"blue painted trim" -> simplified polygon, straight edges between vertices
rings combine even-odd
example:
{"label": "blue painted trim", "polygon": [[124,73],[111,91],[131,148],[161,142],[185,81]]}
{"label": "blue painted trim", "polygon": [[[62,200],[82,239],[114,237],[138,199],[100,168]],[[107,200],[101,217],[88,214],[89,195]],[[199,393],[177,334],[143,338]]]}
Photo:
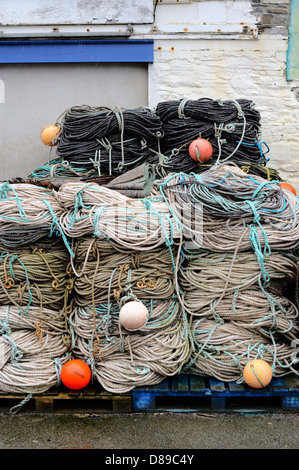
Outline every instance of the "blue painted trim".
{"label": "blue painted trim", "polygon": [[0,41],[0,63],[4,64],[29,63],[61,63],[114,62],[112,63],[121,62],[153,63],[153,40],[64,40],[16,41]]}

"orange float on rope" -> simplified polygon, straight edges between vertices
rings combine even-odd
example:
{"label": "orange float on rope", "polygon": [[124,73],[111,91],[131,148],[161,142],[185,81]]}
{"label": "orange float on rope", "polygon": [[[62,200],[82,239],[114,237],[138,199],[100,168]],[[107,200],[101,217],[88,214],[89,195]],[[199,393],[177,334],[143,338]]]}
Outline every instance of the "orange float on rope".
{"label": "orange float on rope", "polygon": [[244,380],[250,387],[258,389],[266,387],[272,379],[272,369],[270,365],[265,361],[261,359],[255,359],[248,362],[245,366],[243,370],[243,376]]}
{"label": "orange float on rope", "polygon": [[206,161],[211,157],[213,152],[213,148],[211,144],[208,140],[201,138],[200,138],[191,142],[189,146],[189,153],[192,159],[193,159],[202,163]]}
{"label": "orange float on rope", "polygon": [[60,134],[60,128],[56,125],[46,125],[41,132],[40,137],[43,143],[48,146],[53,146],[57,145],[58,141],[58,138]]}
{"label": "orange float on rope", "polygon": [[61,380],[66,387],[73,390],[79,390],[85,387],[90,382],[91,376],[91,371],[87,363],[81,360],[77,359],[73,359],[64,364],[61,369]]}
{"label": "orange float on rope", "polygon": [[295,188],[291,185],[288,183],[282,182],[278,184],[282,187],[282,188],[287,190],[291,192],[296,196],[297,196],[297,194]]}

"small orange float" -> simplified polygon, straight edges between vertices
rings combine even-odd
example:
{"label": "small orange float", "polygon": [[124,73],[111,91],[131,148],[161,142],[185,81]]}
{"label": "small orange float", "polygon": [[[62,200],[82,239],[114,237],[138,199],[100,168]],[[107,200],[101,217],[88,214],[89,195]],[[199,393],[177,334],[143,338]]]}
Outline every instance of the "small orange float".
{"label": "small orange float", "polygon": [[270,365],[265,361],[261,359],[255,359],[248,362],[245,366],[243,370],[243,376],[244,380],[250,387],[258,389],[266,387],[272,379],[272,369]]}
{"label": "small orange float", "polygon": [[295,188],[291,185],[288,183],[282,182],[278,184],[282,187],[282,188],[287,190],[291,192],[296,196],[297,196],[297,194]]}
{"label": "small orange float", "polygon": [[196,161],[198,161],[202,163],[206,161],[210,158],[211,158],[213,152],[213,148],[211,144],[208,140],[201,138],[200,138],[191,142],[189,146],[189,153],[192,159]]}
{"label": "small orange float", "polygon": [[56,125],[46,125],[41,132],[40,137],[43,143],[48,146],[53,146],[57,145],[59,136],[60,134],[60,128]]}

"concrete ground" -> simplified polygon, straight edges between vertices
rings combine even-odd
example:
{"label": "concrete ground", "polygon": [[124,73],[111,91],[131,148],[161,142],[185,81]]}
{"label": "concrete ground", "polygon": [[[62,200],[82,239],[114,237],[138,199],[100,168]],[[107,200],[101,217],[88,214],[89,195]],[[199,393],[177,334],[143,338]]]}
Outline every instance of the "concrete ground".
{"label": "concrete ground", "polygon": [[272,414],[262,414],[248,413],[236,414],[164,413],[142,414],[108,414],[78,413],[74,412],[70,414],[60,413],[38,413],[22,412],[13,415],[8,412],[1,412],[0,417],[0,450],[5,449],[103,449],[107,450],[126,449],[178,449],[182,450],[211,449],[298,449],[299,439],[299,413],[279,412]]}

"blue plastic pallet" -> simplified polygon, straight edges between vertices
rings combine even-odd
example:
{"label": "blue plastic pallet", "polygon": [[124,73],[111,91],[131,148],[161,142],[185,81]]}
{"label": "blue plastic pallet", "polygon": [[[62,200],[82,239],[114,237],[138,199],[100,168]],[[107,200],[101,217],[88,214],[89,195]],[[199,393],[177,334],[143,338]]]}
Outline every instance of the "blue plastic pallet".
{"label": "blue plastic pallet", "polygon": [[235,382],[222,382],[213,378],[182,374],[168,378],[159,384],[146,387],[137,387],[132,392],[132,411],[137,412],[157,412],[161,411],[186,412],[222,411],[227,412],[266,412],[278,409],[292,411],[299,411],[299,377],[292,375],[281,378],[273,378],[270,384],[265,389],[253,389],[244,384],[239,384]]}

